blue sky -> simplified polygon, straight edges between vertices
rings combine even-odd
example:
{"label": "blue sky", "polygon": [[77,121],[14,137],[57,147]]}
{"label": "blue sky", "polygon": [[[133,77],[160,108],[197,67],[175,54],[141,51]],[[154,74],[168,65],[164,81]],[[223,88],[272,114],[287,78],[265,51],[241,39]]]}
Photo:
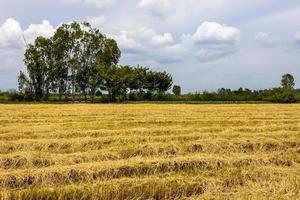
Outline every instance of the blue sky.
{"label": "blue sky", "polygon": [[251,89],[258,89],[279,86],[281,75],[288,72],[294,74],[296,81],[296,86],[300,88],[300,0],[246,0],[242,1],[230,0],[102,0],[53,0],[49,1],[31,0],[22,1],[16,0],[1,0],[0,5],[0,89],[17,88],[17,75],[19,71],[25,69],[23,62],[24,45],[22,39],[22,34],[30,42],[39,35],[50,37],[58,26],[62,23],[67,23],[74,20],[79,22],[88,21],[112,38],[116,39],[122,51],[122,57],[119,64],[144,65],[156,70],[166,70],[172,74],[175,84],[181,85],[184,92],[190,92],[198,90],[215,90],[221,87],[236,89],[240,87],[247,87]]}

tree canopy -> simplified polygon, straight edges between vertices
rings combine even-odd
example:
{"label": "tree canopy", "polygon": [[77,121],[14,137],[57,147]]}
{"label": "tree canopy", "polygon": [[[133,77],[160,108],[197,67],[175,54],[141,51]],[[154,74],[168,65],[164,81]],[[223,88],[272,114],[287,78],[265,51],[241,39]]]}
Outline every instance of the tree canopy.
{"label": "tree canopy", "polygon": [[178,96],[181,95],[181,87],[178,85],[174,85],[173,88],[173,90],[172,90],[174,94],[174,95]]}
{"label": "tree canopy", "polygon": [[74,101],[75,96],[84,96],[86,101],[88,94],[93,100],[96,93],[100,91],[104,91],[108,93],[109,101],[115,101],[117,97],[120,99],[126,99],[128,92],[140,91],[140,93],[155,94],[160,94],[165,92],[171,88],[172,84],[172,76],[166,72],[157,72],[145,67],[118,66],[121,52],[115,40],[108,38],[97,29],[92,28],[89,23],[78,23],[74,22],[69,24],[64,24],[59,27],[51,38],[37,37],[33,44],[29,44],[25,52],[24,62],[27,68],[27,74],[21,71],[18,78],[20,91],[25,95],[29,96],[34,100],[48,100],[49,95],[58,95],[60,100],[63,96],[66,98],[71,96]]}
{"label": "tree canopy", "polygon": [[282,76],[281,85],[284,89],[293,89],[295,85],[294,81],[294,77],[290,74],[289,73]]}

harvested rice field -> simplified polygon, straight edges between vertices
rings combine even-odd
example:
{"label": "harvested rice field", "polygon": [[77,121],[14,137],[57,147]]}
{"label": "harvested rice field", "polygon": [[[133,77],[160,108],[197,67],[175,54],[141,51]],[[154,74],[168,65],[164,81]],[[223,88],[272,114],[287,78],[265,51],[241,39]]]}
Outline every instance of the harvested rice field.
{"label": "harvested rice field", "polygon": [[23,105],[0,105],[0,199],[150,199],[300,199],[300,105],[160,105],[156,104],[92,105]]}

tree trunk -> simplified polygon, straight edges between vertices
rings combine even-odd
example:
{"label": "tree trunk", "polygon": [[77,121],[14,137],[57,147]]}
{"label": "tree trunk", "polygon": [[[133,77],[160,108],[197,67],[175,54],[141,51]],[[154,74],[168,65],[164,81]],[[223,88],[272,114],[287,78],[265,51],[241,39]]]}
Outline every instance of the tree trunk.
{"label": "tree trunk", "polygon": [[85,88],[84,91],[83,89],[84,95],[85,103],[87,103],[87,96]]}
{"label": "tree trunk", "polygon": [[91,102],[94,103],[95,93],[95,89],[92,88],[91,91]]}

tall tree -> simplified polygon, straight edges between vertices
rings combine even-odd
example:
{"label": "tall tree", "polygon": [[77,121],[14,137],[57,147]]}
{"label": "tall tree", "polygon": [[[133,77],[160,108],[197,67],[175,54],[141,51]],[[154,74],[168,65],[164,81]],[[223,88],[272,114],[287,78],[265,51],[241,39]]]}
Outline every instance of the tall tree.
{"label": "tall tree", "polygon": [[70,40],[69,25],[65,24],[64,24],[58,28],[52,38],[53,44],[54,57],[55,61],[55,66],[53,70],[55,71],[55,80],[59,96],[60,101],[63,95],[67,96],[68,83],[69,75],[69,65],[70,61],[69,58],[69,54],[72,43]]}
{"label": "tall tree", "polygon": [[20,93],[24,96],[25,100],[32,100],[33,97],[32,84],[31,84],[29,79],[28,78],[24,73],[25,72],[20,71],[18,78],[19,87],[18,88]]}
{"label": "tall tree", "polygon": [[26,88],[30,88],[36,100],[44,99],[47,100],[51,94],[58,95],[60,100],[64,95],[66,99],[71,95],[74,102],[76,94],[81,98],[82,94],[87,102],[87,95],[91,95],[91,100],[94,101],[94,96],[97,91],[104,90],[108,92],[111,101],[115,101],[117,97],[121,100],[127,99],[128,90],[138,91],[142,93],[146,92],[160,95],[171,88],[172,83],[172,79],[171,75],[165,72],[156,72],[143,67],[119,66],[117,64],[121,55],[121,52],[115,40],[108,38],[98,30],[91,27],[90,23],[83,23],[81,24],[74,22],[68,24],[64,24],[59,27],[51,38],[38,37],[33,44],[28,45],[25,53],[25,57],[24,61],[27,67],[28,78],[22,71],[19,77],[20,91]]}
{"label": "tall tree", "polygon": [[134,91],[138,91],[141,96],[144,92],[144,90],[147,90],[147,75],[149,72],[149,68],[138,66],[134,68],[133,67],[134,79],[129,87],[130,87],[130,90]]}
{"label": "tall tree", "polygon": [[52,41],[49,39],[42,37],[38,37],[35,41],[35,46],[37,49],[39,54],[40,60],[42,66],[43,86],[42,91],[43,89],[43,98],[44,100],[48,100],[49,95],[51,87],[51,83],[55,75],[52,70],[53,68],[54,63],[53,60],[53,56]]}
{"label": "tall tree", "polygon": [[124,98],[126,98],[127,91],[134,78],[134,76],[133,69],[129,66],[123,66],[119,67],[115,65],[111,65],[105,68],[102,68],[102,73],[100,73],[102,82],[101,89],[108,91],[110,101],[115,102],[116,98],[118,95],[120,100],[124,100]]}
{"label": "tall tree", "polygon": [[286,89],[293,89],[295,85],[294,81],[294,77],[290,74],[289,73],[284,75],[283,74],[281,82],[281,86]]}
{"label": "tall tree", "polygon": [[25,56],[24,61],[28,71],[30,82],[32,85],[35,100],[39,101],[40,100],[41,100],[43,96],[44,78],[44,71],[42,59],[38,48],[34,45],[30,44],[26,50],[25,52]]}
{"label": "tall tree", "polygon": [[181,95],[181,87],[178,85],[174,85],[173,87],[173,91],[174,95],[178,96]]}
{"label": "tall tree", "polygon": [[161,72],[156,72],[156,76],[158,84],[157,90],[159,91],[157,92],[164,93],[170,89],[171,89],[172,83],[172,76],[168,73],[165,71]]}

